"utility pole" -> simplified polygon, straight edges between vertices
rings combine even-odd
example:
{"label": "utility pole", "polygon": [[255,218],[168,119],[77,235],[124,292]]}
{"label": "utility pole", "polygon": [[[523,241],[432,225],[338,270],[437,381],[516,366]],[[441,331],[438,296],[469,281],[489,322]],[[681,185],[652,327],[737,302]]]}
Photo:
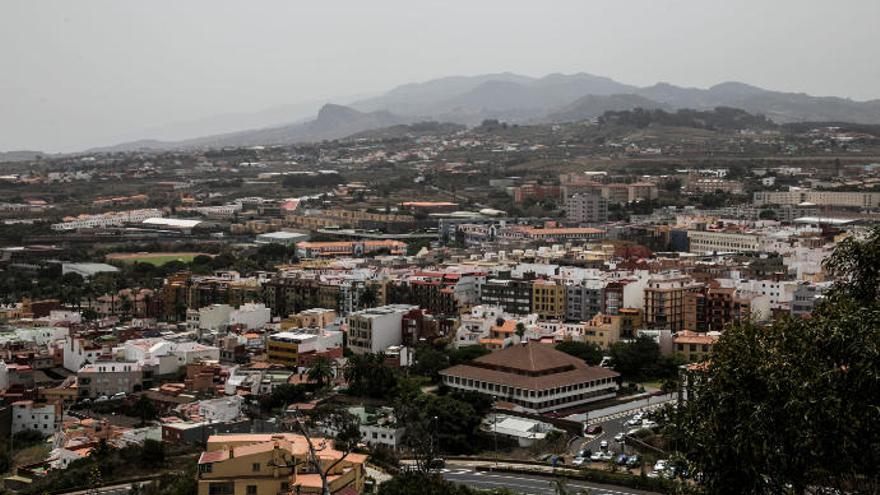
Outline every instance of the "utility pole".
{"label": "utility pole", "polygon": [[497,413],[493,413],[493,429],[494,451],[494,459],[495,469],[498,470],[498,455],[497,432],[497,422],[498,418]]}

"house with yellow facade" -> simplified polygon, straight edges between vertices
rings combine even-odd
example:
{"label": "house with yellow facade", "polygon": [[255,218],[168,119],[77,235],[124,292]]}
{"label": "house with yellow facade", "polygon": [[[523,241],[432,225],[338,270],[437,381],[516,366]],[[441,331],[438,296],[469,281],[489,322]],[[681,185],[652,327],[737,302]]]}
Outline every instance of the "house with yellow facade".
{"label": "house with yellow facade", "polygon": [[[321,478],[310,459],[309,448],[306,436],[290,433],[272,434],[245,434],[213,435],[208,438],[206,451],[201,454],[198,465],[198,495],[240,495],[319,494],[322,490]],[[354,495],[362,493],[364,488],[366,455],[351,453],[343,457],[343,452],[334,449],[332,440],[321,438],[312,438],[312,444],[315,448],[322,470],[330,469],[329,478],[330,492],[335,495]]]}

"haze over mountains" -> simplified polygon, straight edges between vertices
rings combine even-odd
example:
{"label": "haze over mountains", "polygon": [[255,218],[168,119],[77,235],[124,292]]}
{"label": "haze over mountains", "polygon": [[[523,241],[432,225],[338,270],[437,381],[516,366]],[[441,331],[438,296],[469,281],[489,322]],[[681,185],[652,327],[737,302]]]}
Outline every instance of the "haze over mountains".
{"label": "haze over mountains", "polygon": [[[742,109],[751,113],[764,115],[778,123],[809,121],[880,124],[880,100],[862,102],[836,97],[817,97],[799,93],[787,93],[767,90],[739,82],[726,82],[707,89],[677,87],[666,82],[647,87],[637,87],[592,74],[551,74],[539,79],[510,73],[500,73],[466,77],[449,77],[399,86],[381,95],[357,101],[348,106],[326,104],[312,120],[279,126],[213,135],[180,141],[139,140],[92,151],[154,150],[211,147],[287,144],[342,138],[367,131],[417,122],[434,121],[473,125],[490,118],[516,123],[574,122],[596,118],[607,111],[618,111],[636,108],[674,110],[683,108],[701,110],[722,106]],[[292,123],[300,116],[291,116]]]}

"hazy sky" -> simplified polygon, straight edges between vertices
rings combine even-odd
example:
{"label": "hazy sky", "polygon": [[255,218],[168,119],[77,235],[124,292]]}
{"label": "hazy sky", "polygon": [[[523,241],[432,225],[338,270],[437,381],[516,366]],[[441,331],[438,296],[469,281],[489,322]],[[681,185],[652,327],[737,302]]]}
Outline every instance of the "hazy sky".
{"label": "hazy sky", "polygon": [[643,86],[663,81],[681,85],[705,87],[728,80],[739,80],[771,89],[865,99],[880,99],[880,0],[843,0],[836,2],[805,0],[532,0],[357,0],[347,1],[105,0],[3,0],[0,4],[0,150],[28,149],[66,151],[159,133],[147,129],[223,114],[257,111],[279,105],[330,100],[383,91],[396,85],[443,76],[508,71],[538,76],[553,72],[588,72]]}

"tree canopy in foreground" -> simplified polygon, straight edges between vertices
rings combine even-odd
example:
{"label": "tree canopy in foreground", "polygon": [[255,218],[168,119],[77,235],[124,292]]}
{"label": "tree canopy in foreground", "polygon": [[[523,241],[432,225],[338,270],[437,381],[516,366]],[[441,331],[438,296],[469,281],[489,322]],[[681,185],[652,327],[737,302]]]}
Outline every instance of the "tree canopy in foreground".
{"label": "tree canopy in foreground", "polygon": [[810,318],[783,318],[763,327],[747,324],[729,329],[721,336],[705,369],[692,371],[694,379],[689,400],[680,412],[678,439],[693,468],[702,472],[707,493],[809,493],[818,487],[877,494],[880,484],[880,308],[880,230],[875,230],[862,240],[849,239],[843,242],[825,264],[827,271],[839,280]]}

